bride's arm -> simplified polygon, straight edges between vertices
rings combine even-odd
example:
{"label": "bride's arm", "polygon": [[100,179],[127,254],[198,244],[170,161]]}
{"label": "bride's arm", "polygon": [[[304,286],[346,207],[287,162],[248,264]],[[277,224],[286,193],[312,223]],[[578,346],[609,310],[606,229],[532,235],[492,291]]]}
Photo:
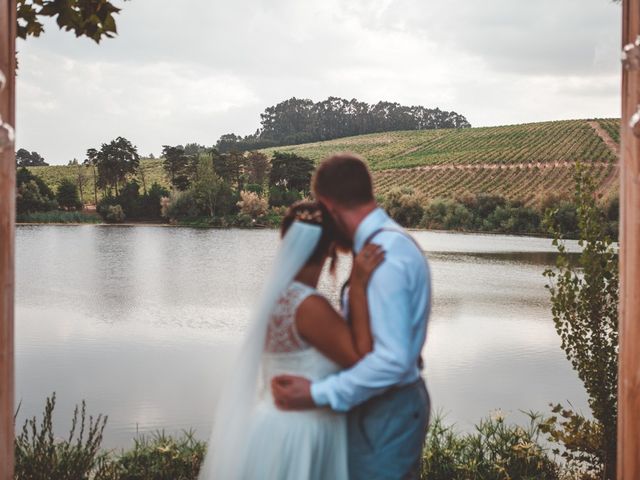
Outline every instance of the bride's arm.
{"label": "bride's arm", "polygon": [[384,253],[377,245],[367,245],[354,260],[354,267],[350,282],[349,309],[350,324],[346,322],[324,297],[313,295],[304,300],[296,312],[296,327],[300,335],[309,343],[329,358],[344,367],[351,367],[373,349],[373,342],[370,326],[366,292],[366,288],[370,277],[375,269],[384,260]]}

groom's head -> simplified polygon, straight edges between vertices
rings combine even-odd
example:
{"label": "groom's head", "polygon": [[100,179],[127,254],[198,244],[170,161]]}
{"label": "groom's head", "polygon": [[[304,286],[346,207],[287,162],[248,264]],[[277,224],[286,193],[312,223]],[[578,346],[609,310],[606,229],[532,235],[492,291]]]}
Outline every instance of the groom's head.
{"label": "groom's head", "polygon": [[334,218],[338,226],[350,244],[358,224],[367,213],[374,209],[376,205],[373,193],[372,179],[366,164],[361,157],[351,153],[341,153],[327,158],[320,164],[315,173],[312,184],[313,192],[317,200],[324,205]]}

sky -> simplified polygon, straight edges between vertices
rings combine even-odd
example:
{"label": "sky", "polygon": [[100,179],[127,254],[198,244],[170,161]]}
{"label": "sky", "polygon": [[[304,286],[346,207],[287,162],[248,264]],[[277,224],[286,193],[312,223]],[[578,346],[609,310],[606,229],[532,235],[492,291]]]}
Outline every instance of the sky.
{"label": "sky", "polygon": [[123,9],[117,17],[119,36],[97,44],[48,24],[42,37],[18,40],[17,121],[17,147],[39,152],[50,164],[65,164],[73,158],[83,161],[86,150],[122,135],[132,141],[142,155],[159,154],[163,146],[195,142],[212,146],[223,133],[251,134],[259,127],[260,113],[269,106],[294,96],[318,101],[334,95],[374,103],[380,100],[452,110],[466,116],[473,126],[489,126],[575,118],[620,117],[620,5],[607,0],[276,0],[134,0],[113,2]]}

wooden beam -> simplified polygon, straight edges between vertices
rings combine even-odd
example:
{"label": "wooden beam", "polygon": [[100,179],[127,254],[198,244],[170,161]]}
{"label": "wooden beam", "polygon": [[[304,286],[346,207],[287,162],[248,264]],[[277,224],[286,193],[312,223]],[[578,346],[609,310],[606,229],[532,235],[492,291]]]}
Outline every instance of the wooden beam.
{"label": "wooden beam", "polygon": [[618,441],[617,480],[640,480],[640,122],[634,124],[633,117],[640,108],[640,44],[637,40],[640,33],[640,0],[623,0],[622,29],[622,45],[627,57],[623,62],[622,81],[620,205],[620,343],[619,366]]}
{"label": "wooden beam", "polygon": [[[13,423],[14,407],[14,248],[15,226],[15,168],[14,145],[4,143],[0,148],[0,480],[12,480],[14,461],[14,427]],[[0,70],[6,82],[0,93],[0,143],[7,139],[7,124],[11,129],[15,124],[15,56],[16,18],[16,0],[0,0]]]}

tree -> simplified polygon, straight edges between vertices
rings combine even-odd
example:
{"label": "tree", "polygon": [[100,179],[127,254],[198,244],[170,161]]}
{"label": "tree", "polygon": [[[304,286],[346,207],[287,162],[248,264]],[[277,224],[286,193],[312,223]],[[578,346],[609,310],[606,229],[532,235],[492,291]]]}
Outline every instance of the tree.
{"label": "tree", "polygon": [[162,150],[163,162],[163,167],[167,175],[172,186],[181,192],[185,190],[190,186],[190,181],[187,170],[189,163],[189,158],[185,153],[183,146],[172,146],[164,145]]}
{"label": "tree", "polygon": [[29,36],[39,37],[44,30],[44,18],[55,18],[58,27],[67,31],[73,31],[76,37],[85,36],[99,43],[103,37],[112,38],[117,32],[114,15],[121,11],[108,0],[17,0],[17,37],[25,39]]}
{"label": "tree", "polygon": [[554,220],[553,211],[547,217],[548,230],[554,237],[553,243],[559,251],[555,270],[546,270],[544,274],[549,280],[548,288],[551,296],[554,323],[561,340],[563,350],[582,381],[589,397],[589,405],[595,420],[586,419],[580,414],[557,404],[552,411],[562,418],[550,417],[548,429],[552,439],[563,442],[566,451],[562,454],[571,462],[583,464],[595,475],[611,480],[615,478],[616,470],[617,398],[618,376],[618,315],[619,281],[617,250],[612,240],[606,233],[608,227],[606,217],[599,207],[596,198],[594,180],[583,166],[578,163],[575,174],[576,184],[575,202],[577,209],[579,244],[582,248],[577,267],[572,263],[562,241],[562,234]]}
{"label": "tree", "polygon": [[18,167],[37,166],[47,166],[49,165],[41,155],[34,151],[30,152],[23,148],[22,148],[17,151],[15,155],[16,159],[16,164]]}
{"label": "tree", "polygon": [[282,145],[296,144],[383,131],[449,128],[467,128],[471,125],[464,116],[452,111],[443,111],[438,108],[431,109],[420,106],[406,106],[393,102],[381,101],[372,105],[353,99],[349,100],[337,97],[331,97],[316,103],[308,99],[299,99],[294,97],[267,108],[261,115],[261,127],[254,134],[243,137],[232,133],[222,135],[216,145],[220,152],[238,152]]}
{"label": "tree", "polygon": [[240,154],[235,152],[220,154],[214,152],[212,159],[214,169],[217,175],[230,185],[237,186],[240,179],[240,173],[242,169],[244,161],[244,157]]}
{"label": "tree", "polygon": [[136,147],[132,145],[130,141],[122,137],[118,137],[107,144],[103,144],[97,156],[98,182],[102,188],[114,189],[118,196],[119,184],[125,181],[128,175],[133,174],[138,170],[140,160]]}
{"label": "tree", "polygon": [[193,196],[200,210],[212,218],[229,214],[236,207],[237,199],[229,185],[220,177],[212,167],[211,162],[204,161],[199,164],[198,179],[193,185]]}
{"label": "tree", "polygon": [[97,205],[98,201],[97,196],[98,181],[97,176],[97,171],[98,151],[93,148],[89,148],[86,153],[86,158],[83,163],[84,165],[92,167],[94,184],[94,205]]}
{"label": "tree", "polygon": [[264,186],[270,166],[269,158],[263,153],[255,151],[247,153],[244,164],[245,168],[245,173],[248,183],[258,185]]}
{"label": "tree", "polygon": [[272,187],[277,187],[289,190],[296,190],[302,192],[308,192],[310,188],[310,183],[315,164],[311,159],[291,153],[281,152],[275,152],[271,161],[271,170],[269,176],[269,185]]}
{"label": "tree", "polygon": [[77,186],[74,181],[68,178],[65,178],[60,181],[56,195],[56,199],[58,203],[59,207],[69,210],[82,209],[82,203],[79,198]]}
{"label": "tree", "polygon": [[17,213],[31,213],[41,211],[48,211],[56,209],[57,205],[54,194],[51,190],[41,178],[33,174],[26,168],[23,167],[16,172],[16,192],[17,190],[16,205]]}

